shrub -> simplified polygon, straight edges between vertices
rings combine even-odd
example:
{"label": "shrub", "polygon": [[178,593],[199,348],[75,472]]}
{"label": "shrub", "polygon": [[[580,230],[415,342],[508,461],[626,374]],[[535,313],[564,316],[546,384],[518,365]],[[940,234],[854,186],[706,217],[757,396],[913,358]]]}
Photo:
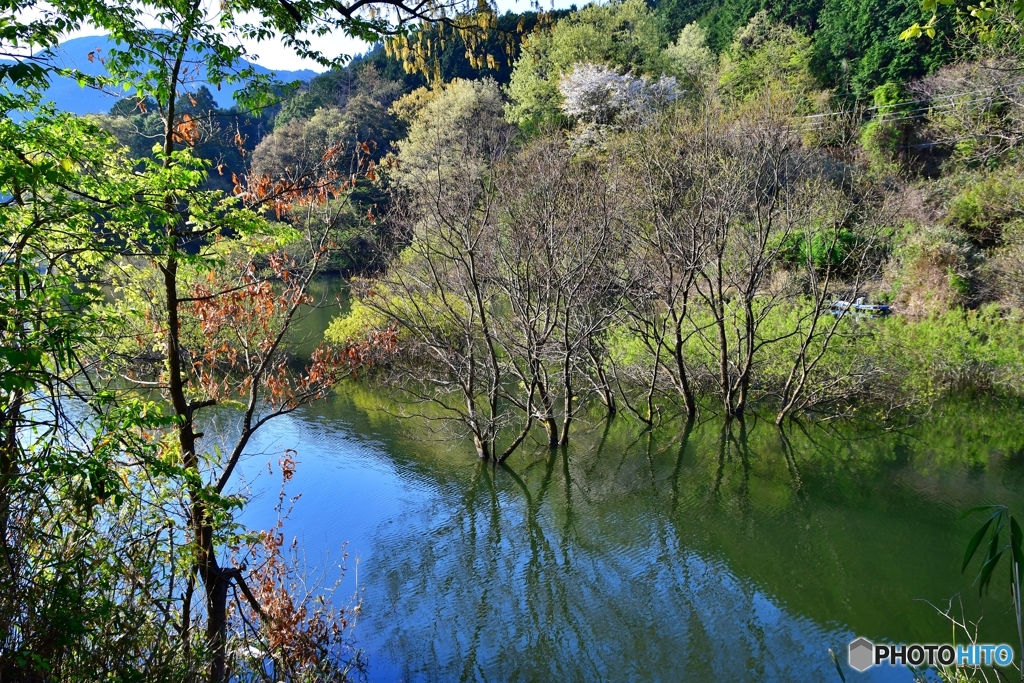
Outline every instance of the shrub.
{"label": "shrub", "polygon": [[781,254],[781,260],[791,266],[798,266],[809,261],[814,264],[815,268],[822,270],[828,267],[835,267],[843,263],[850,251],[857,244],[857,236],[853,231],[846,229],[842,229],[835,240],[831,234],[816,233],[808,237],[804,231],[796,231],[786,234],[782,241]]}
{"label": "shrub", "polygon": [[964,185],[949,203],[946,218],[947,225],[965,232],[976,245],[987,248],[1002,244],[1005,227],[1020,222],[1024,216],[1021,206],[1024,201],[1024,182],[1017,168],[1009,167],[985,174]]}
{"label": "shrub", "polygon": [[972,303],[976,255],[975,251],[965,233],[945,227],[918,228],[907,237],[896,255],[896,264],[900,270],[898,278],[899,293],[896,303],[904,313],[914,316],[941,314],[951,309]]}

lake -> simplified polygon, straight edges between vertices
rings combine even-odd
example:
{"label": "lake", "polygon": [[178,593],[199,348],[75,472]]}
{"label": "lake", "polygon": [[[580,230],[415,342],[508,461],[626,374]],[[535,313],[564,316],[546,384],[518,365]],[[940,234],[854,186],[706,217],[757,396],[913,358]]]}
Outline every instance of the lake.
{"label": "lake", "polygon": [[646,433],[630,420],[581,422],[569,448],[552,450],[529,442],[498,469],[479,462],[470,443],[419,422],[394,416],[400,409],[389,394],[362,383],[347,383],[329,400],[282,418],[265,428],[241,469],[243,485],[254,497],[242,520],[256,529],[273,525],[279,480],[275,463],[284,448],[295,448],[300,465],[287,491],[301,495],[284,530],[302,541],[311,565],[334,566],[347,543],[347,569],[339,600],[358,592],[363,605],[354,631],[376,681],[840,681],[827,649],[837,651],[848,681],[911,681],[910,671],[883,666],[858,675],[846,666],[846,644],[858,635],[879,642],[949,642],[952,627],[933,605],[945,608],[952,598],[957,616],[980,621],[979,642],[1017,642],[1007,587],[1008,566],[1000,566],[990,594],[981,601],[972,583],[977,561],[961,576],[964,547],[982,519],[958,520],[970,506],[1004,501],[1020,512],[1024,494],[1024,435],[1018,427],[1024,408],[996,403],[950,405],[901,430],[864,424],[791,424],[781,431],[769,421],[726,422],[709,415],[688,431],[680,420]]}

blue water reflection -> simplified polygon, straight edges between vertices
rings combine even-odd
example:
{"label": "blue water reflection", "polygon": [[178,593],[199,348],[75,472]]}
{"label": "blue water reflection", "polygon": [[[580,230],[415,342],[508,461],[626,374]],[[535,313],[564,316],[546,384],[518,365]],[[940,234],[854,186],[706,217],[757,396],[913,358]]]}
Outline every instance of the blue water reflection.
{"label": "blue water reflection", "polygon": [[[781,437],[764,426],[738,436],[711,422],[684,434],[678,425],[648,436],[625,428],[594,427],[569,450],[527,449],[504,469],[484,466],[462,444],[440,443],[422,429],[361,408],[367,401],[341,397],[325,405],[284,417],[260,437],[241,472],[254,499],[243,521],[261,529],[273,524],[278,482],[265,468],[286,448],[296,448],[300,465],[288,491],[302,493],[286,529],[302,540],[311,564],[337,561],[344,542],[349,556],[342,594],[363,597],[356,636],[369,654],[373,681],[683,681],[840,681],[827,650],[836,650],[849,681],[912,681],[909,671],[882,666],[860,676],[845,666],[845,645],[856,636],[907,642],[931,642],[948,637],[948,625],[920,598],[938,602],[970,587],[955,566],[970,528],[956,521],[959,510],[973,501],[1022,494],[1019,458],[995,443],[984,473],[975,462],[951,460],[917,435],[899,439],[888,435],[853,444],[847,439]],[[995,638],[1011,634],[1004,606],[991,601],[985,623]],[[965,593],[966,609],[983,609]]]}

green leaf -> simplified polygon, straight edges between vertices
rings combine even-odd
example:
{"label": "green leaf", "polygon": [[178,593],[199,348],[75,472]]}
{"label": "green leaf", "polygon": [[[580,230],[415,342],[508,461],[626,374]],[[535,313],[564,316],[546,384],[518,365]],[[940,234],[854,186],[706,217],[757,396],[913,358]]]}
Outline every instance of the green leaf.
{"label": "green leaf", "polygon": [[907,40],[919,38],[922,34],[921,27],[916,23],[899,34],[899,40]]}
{"label": "green leaf", "polygon": [[1011,575],[1011,580],[1015,580],[1019,584],[1024,578],[1024,551],[1022,551],[1022,536],[1021,529],[1016,520],[1012,516],[1010,519],[1010,538],[1011,558],[1016,566],[1017,574],[1016,578]]}
{"label": "green leaf", "polygon": [[837,657],[834,652],[830,647],[828,650],[831,659],[839,675],[841,680],[845,683],[846,681],[845,676],[843,672]]}
{"label": "green leaf", "polygon": [[982,567],[976,579],[979,587],[979,596],[985,592],[990,584],[993,572],[1004,552],[1008,546],[1005,546],[997,551],[990,551],[989,555]]}
{"label": "green leaf", "polygon": [[971,539],[967,546],[962,567],[961,574],[965,571],[980,544],[983,540],[994,518],[994,516],[984,523]]}
{"label": "green leaf", "polygon": [[991,510],[997,508],[1001,510],[1005,508],[1005,506],[996,504],[990,504],[986,505],[974,507],[967,510],[963,513],[961,515],[958,519],[962,520],[973,514],[977,512]]}

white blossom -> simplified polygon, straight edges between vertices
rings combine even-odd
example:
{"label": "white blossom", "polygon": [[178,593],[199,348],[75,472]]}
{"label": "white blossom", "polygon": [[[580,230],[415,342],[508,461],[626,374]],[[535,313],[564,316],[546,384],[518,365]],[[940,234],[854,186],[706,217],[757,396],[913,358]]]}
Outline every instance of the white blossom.
{"label": "white blossom", "polygon": [[645,76],[637,77],[630,74],[620,74],[606,65],[582,63],[575,66],[572,72],[563,76],[559,85],[563,100],[562,108],[566,114],[587,123],[606,125],[629,120],[644,120],[651,114],[669,105],[682,94],[674,77],[664,76],[654,82]]}

